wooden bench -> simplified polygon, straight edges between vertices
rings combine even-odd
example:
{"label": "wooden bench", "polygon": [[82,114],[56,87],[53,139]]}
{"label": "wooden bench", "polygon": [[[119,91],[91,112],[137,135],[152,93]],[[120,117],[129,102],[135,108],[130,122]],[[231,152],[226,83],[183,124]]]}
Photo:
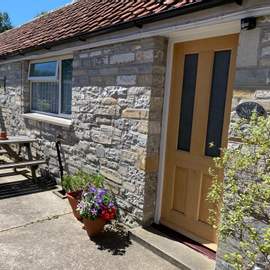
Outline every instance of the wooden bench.
{"label": "wooden bench", "polygon": [[31,161],[27,161],[19,162],[10,163],[0,164],[0,169],[5,169],[18,168],[31,167],[29,168],[33,167],[36,167],[43,164],[45,164],[48,162],[45,160],[35,160]]}
{"label": "wooden bench", "polygon": [[[10,158],[15,160],[15,162],[11,163],[0,164],[0,170],[3,169],[12,169],[12,168],[16,171],[17,167],[18,168],[30,167],[32,176],[33,179],[36,180],[36,169],[37,169],[39,165],[45,164],[48,162],[47,161],[43,159],[39,160],[34,160],[32,154],[31,147],[31,143],[37,142],[37,140],[24,136],[20,136],[18,137],[10,137],[6,140],[0,140],[0,149],[1,147],[0,154],[3,154],[1,155],[7,154]],[[22,146],[26,148],[26,152],[28,159],[25,159],[25,158],[21,156],[21,150]],[[19,147],[19,151],[18,153],[12,149],[11,145],[18,145]]]}

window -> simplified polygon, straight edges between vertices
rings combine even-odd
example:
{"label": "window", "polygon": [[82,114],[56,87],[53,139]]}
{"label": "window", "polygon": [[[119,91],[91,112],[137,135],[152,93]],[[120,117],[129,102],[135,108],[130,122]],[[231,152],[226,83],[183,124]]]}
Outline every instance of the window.
{"label": "window", "polygon": [[32,80],[38,80],[40,79],[45,80],[43,79],[51,80],[55,80],[57,79],[58,63],[57,61],[49,61],[51,62],[35,63],[31,64],[30,67],[30,71],[29,78]]}
{"label": "window", "polygon": [[178,149],[180,150],[190,152],[191,141],[192,129],[193,115],[195,95],[197,76],[198,54],[189,54],[185,56],[184,70],[183,81],[182,93],[180,118],[179,125]]}
{"label": "window", "polygon": [[64,60],[59,60],[34,63],[30,63],[29,72],[29,79],[31,83],[31,111],[36,112],[56,115],[62,117],[66,117],[70,116],[71,112],[72,90],[72,59],[62,59]]}
{"label": "window", "polygon": [[208,124],[206,141],[205,152],[206,156],[215,157],[220,156],[220,151],[222,140],[223,127],[226,99],[228,84],[229,71],[230,67],[231,51],[227,50],[228,51],[220,51],[215,53],[213,72],[212,85],[210,101],[209,110]]}

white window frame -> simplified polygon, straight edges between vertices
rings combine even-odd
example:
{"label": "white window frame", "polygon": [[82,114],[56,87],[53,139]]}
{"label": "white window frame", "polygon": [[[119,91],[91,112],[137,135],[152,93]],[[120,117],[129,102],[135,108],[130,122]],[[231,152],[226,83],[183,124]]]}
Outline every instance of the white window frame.
{"label": "white window frame", "polygon": [[[36,82],[54,82],[58,81],[59,72],[59,68],[61,60],[60,61],[55,59],[50,59],[52,60],[40,61],[34,61],[29,64],[28,76],[28,80]],[[56,69],[55,76],[39,76],[41,77],[35,76],[31,76],[31,65],[34,64],[43,63],[47,63],[49,62],[56,62]]]}
{"label": "white window frame", "polygon": [[[61,57],[45,59],[34,60],[29,62],[28,77],[28,79],[30,83],[30,112],[35,113],[52,116],[57,117],[70,119],[71,118],[71,114],[67,114],[61,113],[62,89],[62,61],[64,60],[73,59],[73,55],[67,55]],[[59,96],[58,113],[50,113],[41,111],[33,110],[32,107],[32,83],[34,82],[58,82],[58,86]],[[30,72],[31,64],[48,62],[52,62],[50,61],[56,61],[57,65],[56,76],[44,77],[32,77],[30,76]]]}

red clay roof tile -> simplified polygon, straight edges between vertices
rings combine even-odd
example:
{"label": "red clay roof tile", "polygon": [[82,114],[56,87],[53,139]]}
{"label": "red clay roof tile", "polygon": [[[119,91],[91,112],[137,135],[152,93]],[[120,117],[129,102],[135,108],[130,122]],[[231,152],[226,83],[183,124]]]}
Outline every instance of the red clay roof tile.
{"label": "red clay roof tile", "polygon": [[57,42],[83,34],[87,34],[99,30],[115,26],[120,24],[163,12],[173,9],[182,8],[188,5],[199,3],[206,0],[122,0],[79,0],[71,4],[34,20],[19,27],[0,34],[0,56],[6,56],[36,49],[52,45]]}

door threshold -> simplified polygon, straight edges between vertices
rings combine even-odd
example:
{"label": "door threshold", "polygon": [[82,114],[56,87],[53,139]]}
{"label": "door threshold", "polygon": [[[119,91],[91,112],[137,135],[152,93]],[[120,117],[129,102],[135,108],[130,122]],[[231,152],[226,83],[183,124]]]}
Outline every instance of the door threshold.
{"label": "door threshold", "polygon": [[[199,244],[210,250],[215,253],[216,253],[217,249],[217,244],[206,240],[191,233],[183,229],[181,229],[174,224],[163,219],[161,219],[161,222],[158,226],[162,226],[168,230],[170,230],[176,234],[178,234],[184,236],[188,239],[193,240],[194,242]],[[157,223],[156,225],[157,227]]]}
{"label": "door threshold", "polygon": [[152,227],[146,228],[139,227],[131,230],[131,238],[164,259],[168,261],[177,267],[184,270],[215,270],[215,260],[211,259],[207,256],[185,244],[157,229],[153,225]]}
{"label": "door threshold", "polygon": [[185,245],[207,257],[212,260],[216,260],[216,251],[203,244],[180,233],[164,225],[160,224],[153,224],[152,227],[168,236],[169,237]]}

